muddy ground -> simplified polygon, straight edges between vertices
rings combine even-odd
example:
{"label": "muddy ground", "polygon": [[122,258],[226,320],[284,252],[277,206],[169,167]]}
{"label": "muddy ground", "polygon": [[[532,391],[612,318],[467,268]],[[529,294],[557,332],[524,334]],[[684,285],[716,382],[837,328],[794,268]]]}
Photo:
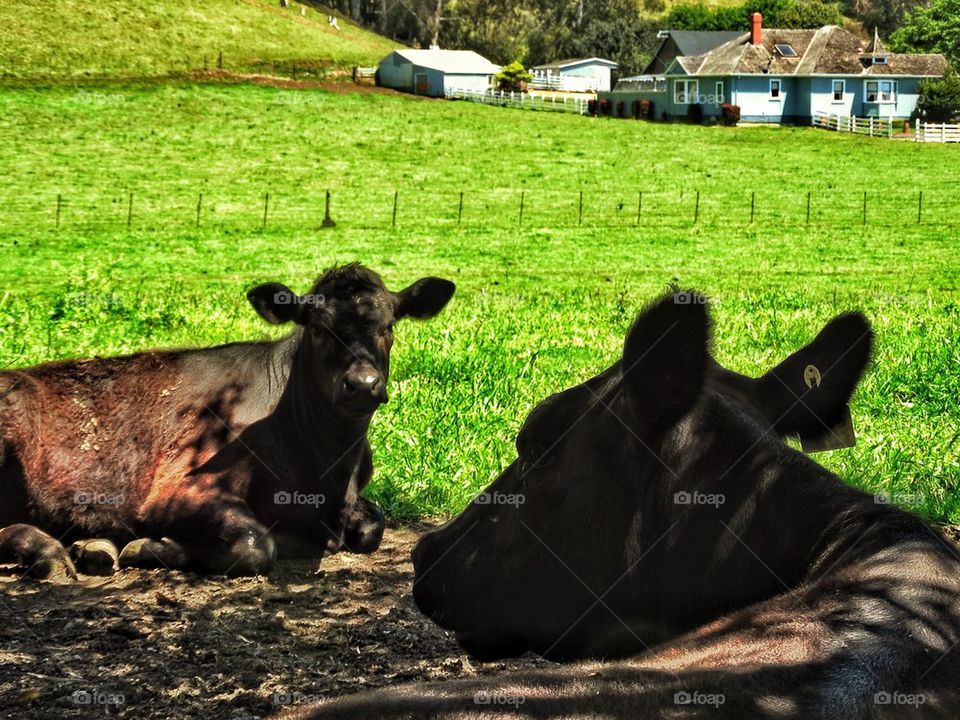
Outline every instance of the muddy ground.
{"label": "muddy ground", "polygon": [[308,701],[411,680],[452,678],[550,664],[535,658],[480,665],[462,655],[452,637],[420,615],[412,601],[410,551],[419,533],[415,529],[388,530],[381,549],[371,556],[339,555],[325,559],[319,567],[312,561],[283,561],[269,578],[208,578],[172,571],[124,570],[109,578],[83,577],[76,585],[55,585],[0,575],[0,717],[31,719],[117,717],[144,719],[191,718],[245,720],[268,717],[287,701]]}

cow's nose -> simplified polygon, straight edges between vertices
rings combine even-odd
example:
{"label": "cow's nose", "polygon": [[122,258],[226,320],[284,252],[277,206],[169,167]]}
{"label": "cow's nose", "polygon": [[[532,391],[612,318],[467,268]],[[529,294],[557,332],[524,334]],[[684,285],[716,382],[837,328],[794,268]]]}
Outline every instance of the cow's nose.
{"label": "cow's nose", "polygon": [[382,376],[378,373],[370,371],[363,371],[356,373],[350,373],[345,375],[343,379],[343,387],[344,391],[347,396],[365,395],[370,397],[379,399],[382,402],[386,402],[386,395],[384,391],[384,385]]}

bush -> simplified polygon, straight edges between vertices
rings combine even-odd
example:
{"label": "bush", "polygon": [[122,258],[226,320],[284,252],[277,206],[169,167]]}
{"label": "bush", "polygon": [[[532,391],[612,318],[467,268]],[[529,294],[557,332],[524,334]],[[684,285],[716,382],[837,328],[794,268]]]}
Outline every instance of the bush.
{"label": "bush", "polygon": [[655,117],[655,111],[653,101],[646,99],[640,101],[640,116],[642,119],[653,120]]}
{"label": "bush", "polygon": [[688,105],[687,112],[687,117],[689,123],[696,124],[701,124],[703,120],[703,109],[701,104],[697,103],[692,103]]}
{"label": "bush", "polygon": [[950,122],[956,118],[960,117],[960,77],[954,72],[950,72],[943,78],[939,80],[922,80],[919,85],[919,97],[915,116],[928,122]]}
{"label": "bush", "polygon": [[515,61],[502,68],[500,72],[496,74],[495,78],[498,88],[502,90],[524,91],[528,82],[532,80],[532,76],[523,66],[519,61]]}
{"label": "bush", "polygon": [[741,111],[739,106],[727,103],[725,103],[720,105],[721,113],[720,121],[722,125],[732,127],[737,125],[740,120]]}
{"label": "bush", "polygon": [[599,114],[606,116],[610,116],[612,112],[612,102],[608,99],[601,99],[599,102]]}
{"label": "bush", "polygon": [[587,108],[589,116],[596,116],[598,113],[598,101],[595,99],[590,99],[587,104]]}
{"label": "bush", "polygon": [[617,116],[622,118],[626,117],[625,110],[625,104],[623,100],[617,101],[616,108]]}

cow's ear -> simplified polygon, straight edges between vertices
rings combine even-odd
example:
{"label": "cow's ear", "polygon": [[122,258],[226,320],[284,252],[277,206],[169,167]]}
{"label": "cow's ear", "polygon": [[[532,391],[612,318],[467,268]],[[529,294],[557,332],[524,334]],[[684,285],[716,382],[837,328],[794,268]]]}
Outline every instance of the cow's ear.
{"label": "cow's ear", "polygon": [[299,321],[302,315],[302,305],[299,301],[299,296],[282,283],[267,283],[253,288],[247,294],[248,300],[260,316],[269,323],[278,325],[293,321]]}
{"label": "cow's ear", "polygon": [[396,318],[410,317],[418,319],[427,319],[435,316],[445,307],[455,292],[455,284],[449,280],[433,277],[426,277],[415,282],[405,289],[397,293],[398,307]]}
{"label": "cow's ear", "polygon": [[776,432],[782,436],[796,436],[805,441],[814,441],[827,434],[839,424],[848,422],[848,402],[869,362],[872,350],[873,336],[869,322],[861,313],[845,313],[831,320],[810,343],[791,355],[757,381],[757,398],[766,415],[773,424]]}
{"label": "cow's ear", "polygon": [[653,434],[665,430],[680,420],[696,403],[702,392],[708,367],[711,326],[706,299],[696,292],[675,292],[657,300],[640,314],[627,335],[622,359],[624,388],[638,428],[642,433]]}

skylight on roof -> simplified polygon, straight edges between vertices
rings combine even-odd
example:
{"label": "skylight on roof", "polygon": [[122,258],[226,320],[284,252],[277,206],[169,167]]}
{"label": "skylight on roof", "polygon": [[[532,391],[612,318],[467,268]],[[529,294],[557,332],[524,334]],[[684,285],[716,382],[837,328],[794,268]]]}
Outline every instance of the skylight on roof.
{"label": "skylight on roof", "polygon": [[780,54],[783,57],[796,57],[797,55],[796,51],[788,44],[776,44],[775,47],[776,52]]}

